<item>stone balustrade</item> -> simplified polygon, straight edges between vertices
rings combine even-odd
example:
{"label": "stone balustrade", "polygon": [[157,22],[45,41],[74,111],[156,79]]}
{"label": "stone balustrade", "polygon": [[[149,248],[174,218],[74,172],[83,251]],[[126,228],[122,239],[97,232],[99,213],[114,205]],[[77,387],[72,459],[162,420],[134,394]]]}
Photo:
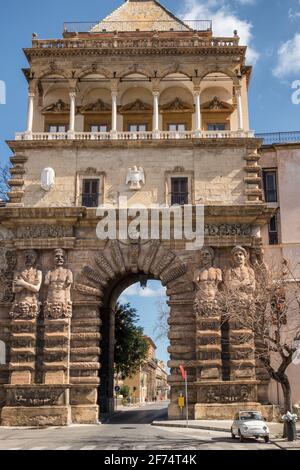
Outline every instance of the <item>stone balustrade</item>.
{"label": "stone balustrade", "polygon": [[90,140],[123,140],[127,141],[142,140],[183,140],[204,138],[207,139],[218,139],[241,138],[254,138],[254,132],[241,130],[241,131],[177,131],[133,132],[101,132],[97,133],[87,132],[60,132],[56,133],[40,132],[34,132],[30,133],[24,132],[15,134],[15,140],[20,141],[31,140],[36,141],[81,140],[85,141]]}

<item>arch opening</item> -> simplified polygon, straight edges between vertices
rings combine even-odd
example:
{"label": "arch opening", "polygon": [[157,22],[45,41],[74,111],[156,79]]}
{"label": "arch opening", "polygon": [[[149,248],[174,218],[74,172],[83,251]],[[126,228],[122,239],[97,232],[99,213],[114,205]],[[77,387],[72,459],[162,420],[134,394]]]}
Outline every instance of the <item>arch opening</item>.
{"label": "arch opening", "polygon": [[[116,407],[115,386],[127,388],[129,394],[126,400],[136,404],[161,400],[169,395],[167,387],[158,386],[155,367],[160,359],[166,365],[169,358],[167,350],[168,338],[158,340],[157,358],[154,352],[156,345],[154,344],[155,328],[158,328],[158,322],[163,320],[158,310],[158,300],[165,303],[167,310],[167,296],[160,280],[152,275],[141,271],[137,273],[128,273],[115,279],[108,287],[102,302],[101,312],[102,328],[102,337],[100,345],[101,353],[100,359],[101,367],[99,372],[100,378],[100,385],[98,393],[98,403],[101,417],[113,415]],[[137,372],[131,377],[122,377],[116,374],[115,361],[116,333],[116,308],[121,305],[126,307],[126,303],[135,309],[138,316],[137,326],[143,328],[145,338],[149,339],[153,347],[149,347],[149,356]],[[158,335],[163,336],[163,329],[167,328],[162,325]]]}

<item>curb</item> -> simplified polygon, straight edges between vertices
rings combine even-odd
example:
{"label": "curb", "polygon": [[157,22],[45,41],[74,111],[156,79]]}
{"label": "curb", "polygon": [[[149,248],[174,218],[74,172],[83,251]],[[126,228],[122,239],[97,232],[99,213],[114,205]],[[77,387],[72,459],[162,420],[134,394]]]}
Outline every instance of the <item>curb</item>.
{"label": "curb", "polygon": [[[188,428],[191,429],[197,429],[210,431],[223,432],[231,433],[231,430],[227,428],[215,427],[206,426],[190,424]],[[151,426],[166,427],[187,428],[186,424],[181,424],[169,422],[169,423],[164,422],[160,422],[154,421]]]}

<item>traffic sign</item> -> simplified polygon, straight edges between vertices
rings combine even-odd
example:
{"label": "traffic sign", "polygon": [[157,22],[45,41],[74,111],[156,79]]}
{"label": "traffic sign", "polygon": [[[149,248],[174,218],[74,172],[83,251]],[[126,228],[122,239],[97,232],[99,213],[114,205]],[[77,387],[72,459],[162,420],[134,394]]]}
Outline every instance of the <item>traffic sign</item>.
{"label": "traffic sign", "polygon": [[119,386],[115,386],[115,392],[118,393],[120,392],[121,388]]}

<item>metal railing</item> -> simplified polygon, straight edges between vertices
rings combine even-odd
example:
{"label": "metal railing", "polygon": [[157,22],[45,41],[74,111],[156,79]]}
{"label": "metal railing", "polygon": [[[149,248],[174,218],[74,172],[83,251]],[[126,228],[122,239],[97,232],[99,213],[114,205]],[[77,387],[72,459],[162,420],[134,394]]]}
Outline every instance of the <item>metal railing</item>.
{"label": "metal railing", "polygon": [[294,131],[292,132],[287,132],[265,133],[257,133],[256,132],[255,137],[263,139],[263,145],[281,144],[288,143],[295,143],[299,142],[300,144],[300,131]]}
{"label": "metal railing", "polygon": [[241,138],[253,138],[255,134],[251,131],[183,131],[179,132],[169,131],[148,131],[126,132],[112,131],[100,133],[84,132],[49,133],[45,132],[21,133],[16,133],[15,138],[18,141],[24,141],[28,140],[35,141],[73,140],[82,141],[99,141],[120,140],[125,141],[144,140],[186,140],[204,138],[212,139]]}
{"label": "metal railing", "polygon": [[64,33],[88,33],[111,32],[117,31],[118,32],[145,31],[151,31],[155,30],[160,31],[174,31],[178,32],[187,31],[196,31],[201,32],[212,31],[212,20],[170,20],[172,19],[163,21],[159,20],[145,21],[105,21],[105,20],[85,22],[65,22],[63,26],[64,28]]}

